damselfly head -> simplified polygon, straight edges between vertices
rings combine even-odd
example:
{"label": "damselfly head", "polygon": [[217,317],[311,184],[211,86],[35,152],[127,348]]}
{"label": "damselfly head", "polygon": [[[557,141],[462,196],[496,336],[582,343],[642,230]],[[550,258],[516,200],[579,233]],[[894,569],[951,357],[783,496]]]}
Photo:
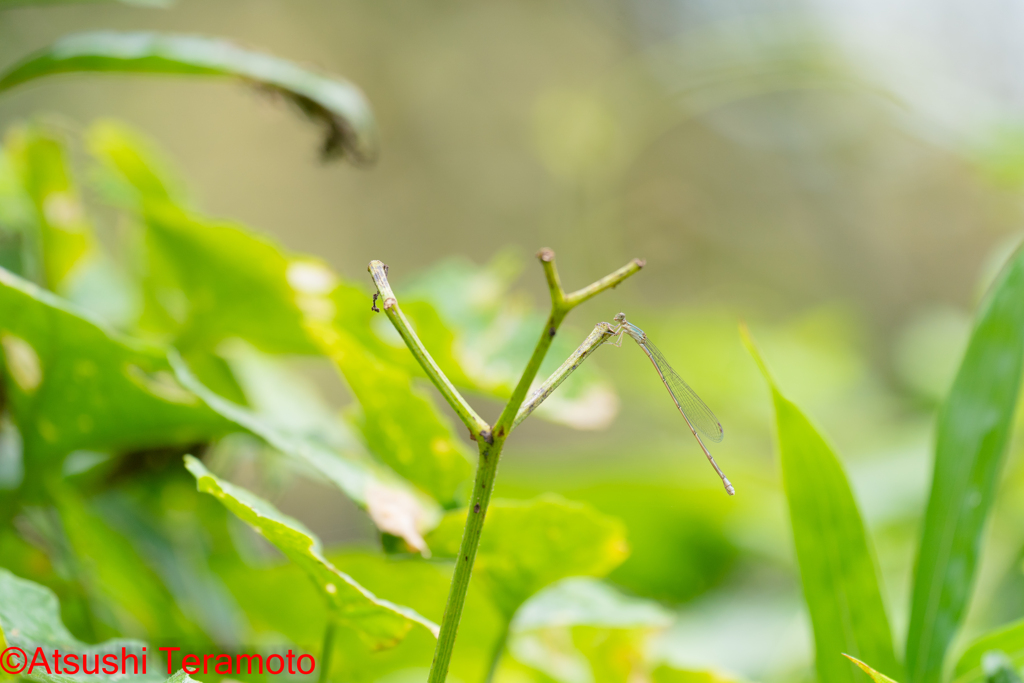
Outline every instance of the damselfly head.
{"label": "damselfly head", "polygon": [[618,324],[622,324],[626,321],[626,317],[624,313],[620,312],[614,316],[613,321]]}

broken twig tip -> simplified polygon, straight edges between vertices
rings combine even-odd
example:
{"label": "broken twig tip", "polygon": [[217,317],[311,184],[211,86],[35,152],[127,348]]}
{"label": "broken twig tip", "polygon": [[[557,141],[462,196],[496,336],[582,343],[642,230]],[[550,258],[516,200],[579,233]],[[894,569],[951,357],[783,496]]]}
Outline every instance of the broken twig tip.
{"label": "broken twig tip", "polygon": [[398,303],[394,297],[388,297],[383,301],[383,306],[385,310],[389,310],[393,307]]}
{"label": "broken twig tip", "polygon": [[544,247],[538,251],[537,256],[541,261],[546,262],[551,262],[554,258],[554,252],[549,248]]}
{"label": "broken twig tip", "polygon": [[646,266],[646,259],[636,258],[632,261],[634,261],[638,268],[642,268]]}

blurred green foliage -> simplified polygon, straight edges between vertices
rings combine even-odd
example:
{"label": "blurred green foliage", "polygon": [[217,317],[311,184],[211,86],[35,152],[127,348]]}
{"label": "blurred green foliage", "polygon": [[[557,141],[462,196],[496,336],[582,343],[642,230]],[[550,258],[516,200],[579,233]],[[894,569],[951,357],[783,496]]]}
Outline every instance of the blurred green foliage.
{"label": "blurred green foliage", "polygon": [[[521,246],[551,240],[572,278],[628,255],[652,258],[642,283],[589,308],[556,338],[542,375],[569,354],[592,323],[624,306],[722,418],[728,437],[715,453],[740,494],[726,500],[641,354],[604,349],[557,391],[511,443],[497,485],[504,503],[492,510],[456,650],[452,680],[484,680],[499,653],[498,680],[508,682],[802,680],[835,678],[868,680],[832,650],[840,649],[903,681],[890,640],[938,626],[909,680],[1010,680],[1022,662],[1019,634],[1024,470],[1019,454],[1017,295],[997,276],[1017,241],[1021,160],[1018,128],[1001,126],[964,151],[907,111],[893,117],[874,86],[811,27],[759,18],[751,31],[728,23],[662,42],[579,5],[401,8],[385,2],[326,8],[314,31],[330,30],[328,61],[341,55],[380,106],[386,154],[372,181],[288,160],[289,132],[244,118],[234,100],[210,100],[184,85],[133,85],[132,118],[157,107],[172,156],[122,123],[35,119],[8,127],[0,155],[0,326],[4,414],[0,424],[0,562],[13,602],[0,601],[0,638],[34,614],[57,634],[56,597],[70,638],[95,644],[116,636],[267,651],[295,646],[318,654],[335,605],[302,570],[207,495],[200,495],[181,463],[187,452],[201,457],[212,481],[237,482],[236,509],[282,510],[284,536],[327,539],[314,564],[423,621],[440,622],[472,464],[471,447],[383,316],[373,316],[362,263],[383,256],[418,333],[453,383],[486,406],[510,393],[543,319],[533,304]],[[218,41],[142,34],[90,34],[54,44],[50,18],[17,9],[0,34],[38,33],[43,50],[27,60],[0,46],[22,79],[71,70],[252,75],[238,63],[208,65]],[[425,679],[434,645],[429,629],[414,626],[394,648],[376,649],[355,617],[336,631],[331,679],[394,682]],[[782,478],[771,457],[772,404],[735,331],[740,316],[749,320],[787,392],[777,422]],[[932,413],[940,405],[940,478],[957,491],[933,493],[924,537],[953,528],[957,553],[918,541],[931,467]],[[185,161],[210,204],[277,232],[275,238],[201,210],[169,157]],[[274,18],[244,21],[231,4],[231,31],[273,24],[283,44],[306,46],[296,26]],[[5,121],[67,86],[13,90]],[[944,585],[938,618],[909,598]],[[231,148],[238,141],[276,152],[275,165]],[[995,282],[973,330],[966,310]],[[66,21],[91,25],[110,15],[98,8]],[[76,98],[82,121],[99,108],[89,96]],[[977,455],[973,479],[960,474],[966,451]],[[912,582],[915,551],[932,575]],[[101,100],[120,86],[89,81]],[[150,52],[123,58],[126,43]],[[36,631],[25,642],[58,642]]]}

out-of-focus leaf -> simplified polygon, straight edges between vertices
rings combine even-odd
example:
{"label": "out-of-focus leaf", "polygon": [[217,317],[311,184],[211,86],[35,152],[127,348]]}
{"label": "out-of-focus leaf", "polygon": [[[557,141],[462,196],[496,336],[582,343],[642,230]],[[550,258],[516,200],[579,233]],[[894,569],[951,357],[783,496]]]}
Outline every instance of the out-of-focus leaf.
{"label": "out-of-focus leaf", "polygon": [[74,557],[79,580],[86,586],[93,602],[102,603],[94,606],[94,613],[110,612],[118,631],[123,633],[130,627],[142,627],[150,639],[159,636],[182,635],[194,638],[203,636],[183,615],[171,595],[151,569],[138,554],[130,541],[111,528],[82,501],[72,489],[66,487],[60,492],[58,503],[62,524]]}
{"label": "out-of-focus leaf", "polygon": [[92,258],[96,257],[95,238],[69,167],[64,142],[57,132],[38,125],[15,128],[7,136],[6,149],[35,211],[35,222],[39,229],[45,281],[48,288],[55,290],[66,290],[70,278]]}
{"label": "out-of-focus leaf", "polygon": [[528,666],[561,683],[627,683],[638,680],[645,680],[650,667],[645,656],[648,632],[640,629],[613,629],[588,626],[578,626],[571,629],[550,629],[516,634],[508,647],[516,661]]}
{"label": "out-of-focus leaf", "polygon": [[[119,673],[113,676],[104,676],[85,675],[49,674],[36,672],[31,675],[24,676],[24,678],[42,683],[83,683],[90,680],[109,681],[137,681],[159,683],[198,683],[181,669],[166,679],[162,676],[153,673],[123,676]],[[116,656],[120,657],[119,651]],[[128,666],[132,666],[131,661]]]}
{"label": "out-of-focus leaf", "polygon": [[[624,525],[618,520],[600,513],[589,506],[565,500],[557,496],[543,496],[530,501],[494,500],[489,507],[474,568],[474,578],[485,585],[506,617],[511,620],[517,609],[531,596],[552,583],[571,576],[604,576],[627,557],[628,551]],[[467,515],[467,510],[457,510],[447,514],[438,527],[426,538],[435,555],[446,557],[457,556]]]}
{"label": "out-of-focus leaf", "polygon": [[343,79],[321,75],[289,61],[266,54],[243,49],[227,41],[197,36],[150,33],[123,33],[104,31],[68,36],[30,56],[0,75],[0,92],[39,78],[59,74],[80,73],[163,74],[230,78],[281,96],[293,104],[304,114],[324,128],[325,134],[322,150],[325,158],[345,157],[356,163],[371,163],[377,156],[377,135],[370,107],[357,87]]}
{"label": "out-of-focus leaf", "polygon": [[447,420],[421,390],[413,386],[411,376],[402,369],[388,364],[369,352],[352,336],[337,328],[318,324],[310,327],[321,341],[326,354],[336,364],[359,403],[359,411],[353,414],[354,421],[359,425],[371,451],[399,474],[431,495],[444,505],[450,507],[457,503],[471,476],[472,470],[463,442],[456,439]]}
{"label": "out-of-focus leaf", "polygon": [[12,416],[22,436],[27,469],[35,459],[60,457],[76,449],[134,449],[201,442],[225,432],[231,426],[176,380],[164,353],[154,347],[132,340],[116,337],[59,298],[0,269],[0,342],[6,369],[3,379]]}
{"label": "out-of-focus leaf", "polygon": [[518,609],[512,624],[513,631],[526,631],[536,629],[584,625],[608,628],[664,628],[672,623],[672,614],[656,602],[627,597],[607,584],[591,578],[578,577],[566,579],[544,589],[533,596]]}
{"label": "out-of-focus leaf", "polygon": [[313,354],[318,352],[303,328],[303,303],[315,305],[336,286],[336,276],[321,263],[313,259],[293,260],[283,255],[275,245],[236,225],[208,220],[185,211],[169,203],[148,205],[146,212],[146,247],[149,263],[146,287],[149,302],[157,304],[166,318],[177,323],[175,344],[183,350],[215,348],[220,341],[229,337],[243,338],[264,351],[275,353]]}
{"label": "out-of-focus leaf", "polygon": [[1015,668],[1014,664],[1006,654],[997,650],[987,652],[983,655],[982,664],[986,683],[1021,683],[1021,677],[1019,671]]}
{"label": "out-of-focus leaf", "polygon": [[0,267],[37,282],[42,282],[41,264],[37,263],[37,226],[35,209],[29,197],[25,192],[9,154],[0,148]]}
{"label": "out-of-focus leaf", "polygon": [[[56,596],[50,589],[17,576],[0,567],[0,627],[9,646],[22,648],[31,659],[36,648],[43,647],[48,654],[57,649],[87,656],[113,654],[120,658],[123,648],[141,661],[144,643],[135,640],[117,639],[94,645],[88,645],[76,639],[66,628],[60,618],[60,607]],[[95,681],[102,683],[125,679],[119,673],[113,676],[101,673],[88,675],[66,676],[61,679],[49,676],[37,669],[32,672],[34,677],[40,680]],[[151,673],[129,677],[133,680],[145,683],[164,680],[164,676]]]}
{"label": "out-of-focus leaf", "polygon": [[855,669],[839,657],[842,652],[852,652],[890,671],[898,671],[890,629],[878,582],[873,552],[845,473],[833,450],[797,406],[785,398],[778,389],[746,328],[742,328],[743,340],[769,385],[775,409],[783,483],[788,503],[795,547],[805,596],[811,617],[815,640],[816,666],[820,680],[832,682],[855,681]]}
{"label": "out-of-focus leaf", "polygon": [[657,603],[628,597],[599,581],[583,577],[567,579],[545,589],[528,600],[518,611],[513,621],[510,649],[517,660],[566,683],[581,681],[598,683],[627,682],[644,676],[649,668],[646,656],[648,637],[672,624],[672,615]]}
{"label": "out-of-focus leaf", "polygon": [[741,683],[739,679],[716,672],[710,671],[697,671],[676,669],[666,666],[660,666],[651,673],[651,683]]}
{"label": "out-of-focus leaf", "polygon": [[936,683],[941,677],[947,649],[963,618],[969,601],[985,522],[992,503],[1006,450],[1024,368],[1024,250],[1018,250],[1003,270],[981,307],[968,346],[951,390],[938,415],[932,487],[924,523],[914,578],[911,616],[907,639],[906,664],[910,683]]}
{"label": "out-of-focus leaf", "polygon": [[967,683],[984,680],[985,676],[983,665],[984,655],[989,652],[998,650],[1006,654],[1015,665],[1019,666],[1024,665],[1024,620],[1019,620],[981,636],[970,643],[960,657],[954,670],[955,683]]}
{"label": "out-of-focus leaf", "polygon": [[870,666],[859,660],[844,653],[844,656],[851,661],[871,677],[872,680],[876,683],[897,683],[893,679],[877,671]]}
{"label": "out-of-focus leaf", "polygon": [[370,645],[377,648],[384,648],[396,645],[418,624],[436,635],[438,627],[414,611],[378,598],[340,571],[323,556],[320,541],[299,522],[282,514],[271,505],[247,491],[215,477],[195,458],[186,455],[186,466],[195,477],[200,491],[211,494],[233,513],[256,530],[304,570],[319,588],[322,596],[331,608],[331,618],[352,628]]}
{"label": "out-of-focus leaf", "polygon": [[188,204],[183,180],[176,174],[173,166],[153,143],[131,128],[119,122],[110,120],[99,120],[90,125],[84,136],[89,150],[100,163],[93,180],[103,199],[117,206],[141,210],[148,203],[169,201],[180,206]]}
{"label": "out-of-focus leaf", "polygon": [[417,492],[392,472],[375,461],[353,441],[340,447],[322,442],[310,436],[290,434],[259,415],[228,401],[202,385],[177,355],[171,354],[171,362],[181,383],[204,400],[208,406],[243,429],[257,435],[274,448],[311,466],[367,510],[374,522],[381,530],[402,538],[415,550],[423,552],[426,548],[422,536],[423,532],[435,524],[440,513],[435,502]]}
{"label": "out-of-focus leaf", "polygon": [[[544,314],[532,309],[523,298],[514,295],[510,289],[521,268],[521,260],[506,252],[497,256],[489,265],[481,266],[464,259],[448,260],[413,278],[401,288],[402,307],[408,310],[421,301],[427,303],[440,314],[440,322],[455,333],[452,340],[430,338],[430,325],[422,324],[417,328],[429,350],[451,348],[445,354],[459,365],[469,385],[452,376],[453,383],[500,398],[509,396],[529,358],[544,323]],[[575,371],[537,411],[541,417],[580,429],[599,429],[608,425],[618,412],[618,399],[610,384],[588,363]],[[571,330],[562,330],[555,339],[536,380],[537,386],[568,357],[585,338],[585,333],[574,337]]]}
{"label": "out-of-focus leaf", "polygon": [[29,221],[21,215],[21,197],[12,192],[3,192],[0,201],[11,201],[10,209],[0,209],[0,214],[21,219],[18,234],[21,257],[15,271],[57,292],[116,327],[124,327],[137,317],[136,292],[122,271],[106,254],[95,236],[73,176],[64,131],[40,123],[14,129],[8,136],[8,151],[23,194],[28,198]]}

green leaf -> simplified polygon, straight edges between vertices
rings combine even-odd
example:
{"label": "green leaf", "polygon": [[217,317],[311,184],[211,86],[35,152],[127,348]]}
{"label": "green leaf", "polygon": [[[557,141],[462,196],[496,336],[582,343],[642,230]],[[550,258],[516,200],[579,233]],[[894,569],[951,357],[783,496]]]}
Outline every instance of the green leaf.
{"label": "green leaf", "polygon": [[130,628],[137,630],[141,627],[149,638],[173,636],[200,639],[204,636],[201,631],[184,616],[170,593],[152,569],[147,565],[131,542],[112,528],[69,487],[62,487],[56,497],[61,523],[73,556],[76,579],[84,586],[91,599],[93,612],[101,615],[107,612],[117,632],[123,633]]}
{"label": "green leaf", "polygon": [[844,653],[844,656],[851,661],[871,677],[872,680],[876,683],[897,683],[893,679],[873,669],[873,668],[861,661]]}
{"label": "green leaf", "polygon": [[345,156],[355,163],[371,163],[377,155],[376,130],[369,105],[357,87],[342,79],[319,74],[282,59],[263,53],[243,49],[227,41],[196,36],[152,33],[123,33],[104,31],[67,36],[27,58],[0,75],[0,92],[39,78],[58,74],[79,73],[166,74],[230,78],[280,96],[292,103],[304,114],[324,128],[325,134],[322,150],[325,158]]}
{"label": "green leaf", "polygon": [[984,527],[1007,448],[1024,365],[1024,251],[1018,250],[1004,269],[981,306],[964,358],[948,397],[938,414],[932,487],[924,523],[914,579],[911,615],[907,641],[906,664],[910,683],[936,683],[941,677],[947,649],[964,617],[971,594]]}
{"label": "green leaf", "polygon": [[651,683],[739,683],[739,679],[711,671],[696,671],[675,669],[664,665],[655,669],[651,675]]}
{"label": "green leaf", "polygon": [[231,426],[176,380],[164,353],[156,347],[112,334],[58,297],[0,269],[0,343],[6,370],[2,375],[11,413],[21,433],[27,468],[37,459],[57,459],[76,449],[136,449],[202,442],[225,432]]}
{"label": "green leaf", "polygon": [[1024,618],[983,635],[971,642],[960,657],[954,670],[954,677],[957,683],[965,683],[984,680],[985,675],[983,665],[984,655],[989,652],[998,650],[1006,654],[1015,665],[1020,666],[1024,665]]}
{"label": "green leaf", "polygon": [[37,262],[37,238],[38,230],[35,207],[23,187],[10,155],[4,150],[0,148],[0,267],[37,282],[42,282],[41,264]]}
{"label": "green leaf", "polygon": [[[149,266],[145,286],[149,301],[159,304],[165,319],[176,321],[175,344],[184,351],[196,349],[214,349],[224,338],[239,337],[270,353],[315,354],[317,350],[304,329],[303,303],[313,306],[335,287],[337,277],[316,259],[289,259],[269,240],[258,237],[241,226],[207,219],[187,212],[169,203],[148,205],[145,215],[146,231],[145,237]],[[315,279],[318,291],[304,291],[300,286]]]}
{"label": "green leaf", "polygon": [[671,613],[652,601],[628,597],[600,581],[579,577],[564,580],[543,590],[528,600],[517,612],[512,625],[512,637],[509,649],[517,660],[547,674],[554,679],[571,683],[578,680],[592,680],[596,683],[625,682],[645,677],[650,636],[667,628],[674,621]]}
{"label": "green leaf", "polygon": [[512,626],[512,631],[525,631],[548,628],[567,627],[582,625],[609,628],[664,628],[671,624],[673,618],[671,613],[656,602],[628,597],[602,581],[585,577],[577,577],[563,580],[538,592],[522,605],[516,613]]}
{"label": "green leaf", "polygon": [[360,428],[371,451],[399,474],[431,495],[443,505],[452,507],[463,494],[473,471],[463,442],[455,438],[450,423],[420,389],[412,385],[412,377],[402,369],[386,363],[370,352],[352,336],[338,328],[336,323],[331,327],[320,325],[311,326],[321,340],[325,353],[336,365],[359,402],[359,411],[353,411],[352,418]]}
{"label": "green leaf", "polygon": [[89,151],[100,163],[99,173],[94,174],[94,181],[104,199],[124,208],[140,210],[148,203],[170,202],[182,206],[188,205],[184,182],[174,170],[173,165],[149,139],[128,126],[114,120],[99,120],[90,125],[84,136]]}
{"label": "green leaf", "polygon": [[[55,649],[90,656],[111,653],[120,657],[123,648],[141,659],[145,644],[135,640],[117,639],[94,645],[88,645],[76,639],[63,624],[60,617],[60,608],[56,595],[49,589],[36,583],[16,576],[7,570],[0,567],[0,627],[5,635],[8,646],[22,648],[31,660],[34,651],[38,646],[49,652]],[[99,674],[60,677],[41,675],[39,670],[34,670],[32,678],[57,682],[66,681],[94,681],[98,683],[107,683],[124,678],[119,673],[115,675]],[[160,681],[164,677],[152,673],[145,675],[132,676],[132,680],[143,681]]]}
{"label": "green leaf", "polygon": [[214,496],[230,511],[253,528],[304,570],[317,586],[330,608],[332,618],[356,631],[367,643],[376,648],[384,648],[396,645],[418,624],[436,635],[439,627],[414,611],[378,598],[340,571],[323,556],[320,541],[298,521],[284,515],[269,504],[246,490],[219,479],[208,471],[199,460],[186,455],[186,466],[196,478],[199,490]]}
{"label": "green leaf", "polygon": [[1014,664],[1006,654],[998,650],[987,652],[983,657],[982,662],[986,683],[1021,683],[1021,677]]}
{"label": "green leaf", "polygon": [[797,406],[781,395],[745,326],[742,330],[743,340],[769,385],[774,403],[783,483],[789,506],[791,526],[805,596],[810,613],[815,640],[816,666],[819,679],[833,683],[856,680],[854,669],[839,656],[844,652],[852,652],[891,671],[899,670],[877,577],[874,556],[855,500],[842,466],[833,450]]}
{"label": "green leaf", "polygon": [[440,512],[435,502],[415,490],[391,471],[376,462],[354,442],[331,446],[311,437],[293,434],[277,426],[267,418],[230,402],[202,385],[180,358],[172,352],[170,359],[179,380],[214,410],[243,429],[261,438],[274,448],[311,466],[339,488],[351,499],[366,509],[380,530],[403,538],[414,550],[423,551],[427,548],[421,534],[436,524]]}
{"label": "green leaf", "polygon": [[96,257],[96,245],[92,227],[85,213],[81,198],[72,176],[63,139],[56,131],[37,125],[14,128],[6,137],[6,149],[34,210],[34,222],[38,227],[43,259],[45,284],[52,290],[66,290],[71,277],[91,259]]}
{"label": "green leaf", "polygon": [[[474,578],[486,586],[506,618],[511,620],[517,609],[530,597],[552,583],[571,576],[604,576],[622,562],[628,554],[624,525],[618,520],[600,513],[589,506],[568,501],[553,494],[528,501],[493,500],[489,507],[474,568]],[[467,514],[466,509],[449,512],[427,539],[436,556],[457,557]]]}

